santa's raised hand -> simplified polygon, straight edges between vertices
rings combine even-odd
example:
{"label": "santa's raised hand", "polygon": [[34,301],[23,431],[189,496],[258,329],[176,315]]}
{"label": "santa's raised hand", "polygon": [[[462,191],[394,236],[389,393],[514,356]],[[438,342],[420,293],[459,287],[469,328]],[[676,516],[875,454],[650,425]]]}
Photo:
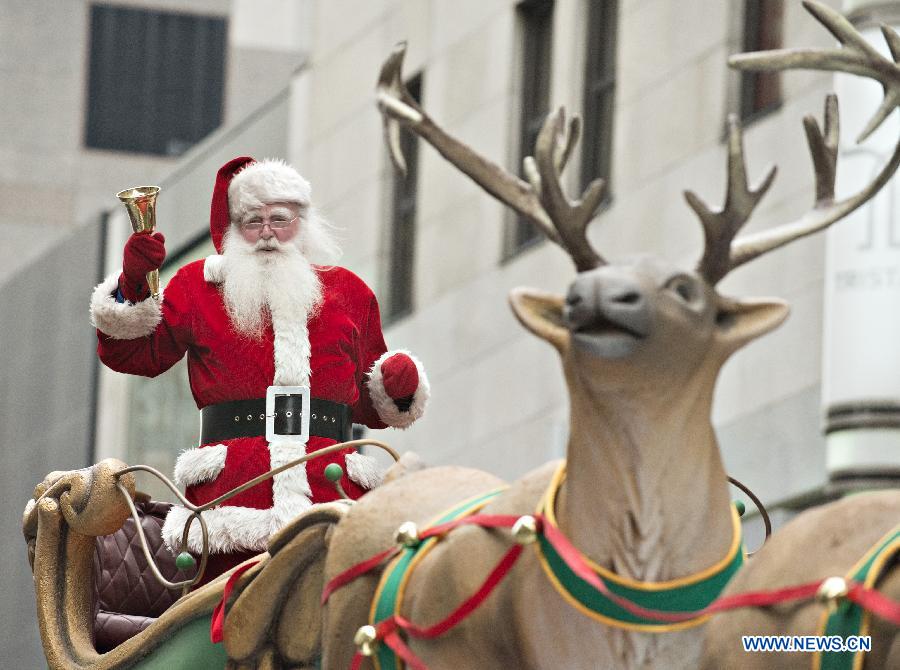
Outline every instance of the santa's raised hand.
{"label": "santa's raised hand", "polygon": [[141,233],[133,233],[126,243],[123,256],[123,268],[119,283],[119,287],[123,297],[133,303],[146,299],[151,294],[146,277],[149,272],[160,268],[166,256],[165,239],[162,233],[156,232],[151,234]]}
{"label": "santa's raised hand", "polygon": [[419,375],[414,361],[407,355],[403,353],[396,353],[382,362],[381,369],[383,383],[385,391],[390,397],[400,411],[408,411],[412,403],[414,394],[419,384]]}

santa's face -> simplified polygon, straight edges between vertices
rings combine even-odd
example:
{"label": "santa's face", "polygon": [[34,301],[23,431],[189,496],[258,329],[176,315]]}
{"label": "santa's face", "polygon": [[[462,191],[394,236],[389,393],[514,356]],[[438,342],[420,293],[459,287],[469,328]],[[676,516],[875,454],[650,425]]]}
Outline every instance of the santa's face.
{"label": "santa's face", "polygon": [[[321,300],[321,284],[316,272],[301,250],[298,228],[305,220],[295,211],[281,205],[268,205],[259,210],[260,218],[256,222],[265,224],[248,236],[240,225],[232,225],[223,241],[224,277],[222,289],[228,314],[236,330],[252,337],[261,336],[267,323],[279,319],[284,323],[304,323]],[[271,220],[291,224],[272,229]],[[248,214],[247,221],[253,221]]]}
{"label": "santa's face", "polygon": [[297,235],[303,222],[304,208],[295,203],[278,202],[264,205],[247,212],[238,224],[238,230],[245,241],[255,246],[256,250],[265,253],[277,249],[278,245],[286,243],[294,239]]}

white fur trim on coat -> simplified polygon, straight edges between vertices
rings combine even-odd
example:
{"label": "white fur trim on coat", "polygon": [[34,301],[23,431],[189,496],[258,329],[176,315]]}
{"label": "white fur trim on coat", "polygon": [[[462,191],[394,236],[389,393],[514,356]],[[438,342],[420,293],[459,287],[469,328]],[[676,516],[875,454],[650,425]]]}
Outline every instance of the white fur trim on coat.
{"label": "white fur trim on coat", "polygon": [[225,257],[214,253],[213,255],[207,256],[204,262],[204,279],[209,283],[220,284],[224,282]]}
{"label": "white fur trim on coat", "polygon": [[93,291],[90,304],[90,316],[92,325],[105,334],[114,339],[135,339],[152,334],[162,319],[161,302],[149,297],[135,304],[129,302],[117,303],[115,299],[120,272],[114,272],[104,279]]}
{"label": "white fur trim on coat", "polygon": [[[312,506],[310,488],[304,463],[274,476],[272,481],[273,507],[265,510],[225,505],[202,513],[209,529],[210,552],[224,553],[242,550],[265,551],[269,537]],[[272,326],[274,333],[274,384],[309,386],[311,349],[307,324],[307,312],[294,309],[291,303],[271,307]],[[183,485],[191,485],[215,479],[224,468],[228,446],[214,445],[183,452],[176,464],[176,480]],[[169,513],[163,528],[163,540],[172,551],[179,551],[184,525],[191,513],[183,507],[175,506]],[[274,469],[306,454],[305,444],[283,440],[269,444],[270,467]],[[224,281],[227,268],[224,256],[210,255],[204,261],[204,278],[207,282],[219,284]],[[196,520],[189,531],[188,548],[196,553],[202,551],[202,535],[199,524]]]}
{"label": "white fur trim on coat", "polygon": [[[305,462],[274,476],[272,482],[273,508],[259,509],[225,505],[203,512],[209,532],[210,552],[225,553],[244,550],[266,551],[269,537],[312,506]],[[191,485],[214,479],[223,468],[228,446],[219,444],[185,451],[180,455],[176,465],[176,479],[180,484]],[[191,514],[185,507],[173,506],[166,518],[162,531],[163,539],[170,550],[176,553],[182,550],[180,546],[184,526]],[[270,466],[273,470],[306,454],[305,445],[298,442],[280,441],[269,444]],[[196,520],[191,527],[188,539],[188,549],[196,553],[202,552],[202,532]]]}
{"label": "white fur trim on coat", "polygon": [[351,452],[345,456],[346,470],[350,479],[364,488],[370,490],[380,485],[384,479],[385,470],[374,458],[357,452]]}
{"label": "white fur trim on coat", "polygon": [[[282,528],[298,515],[312,506],[311,498],[312,494],[308,481],[305,462],[274,476],[272,485],[273,493],[273,522],[276,529]],[[306,454],[305,444],[299,442],[279,441],[269,444],[270,468],[275,469]]]}
{"label": "white fur trim on coat", "polygon": [[175,483],[181,486],[190,486],[214,480],[224,468],[227,454],[227,446],[223,444],[216,444],[198,448],[194,448],[183,451],[177,458],[174,469],[174,477]]}
{"label": "white fur trim on coat", "polygon": [[[367,384],[373,404],[383,422],[391,427],[400,428],[407,428],[423,415],[430,393],[430,386],[422,363],[408,351],[404,350],[387,351],[374,363],[372,368],[369,372]],[[419,379],[418,386],[413,396],[413,401],[408,411],[404,412],[399,410],[384,388],[381,366],[388,358],[400,352],[410,357],[416,366]]]}
{"label": "white fur trim on coat", "polygon": [[309,206],[311,194],[310,184],[291,166],[281,160],[273,159],[265,159],[249,165],[236,174],[230,182],[228,190],[229,214],[232,221],[239,221],[249,211],[270,203],[281,202],[295,203],[304,206]]}
{"label": "white fur trim on coat", "polygon": [[[273,526],[273,510],[233,506],[221,506],[202,513],[208,529],[209,549],[210,553],[228,553],[247,550],[263,552],[267,549],[269,537],[278,529]],[[163,540],[172,553],[177,553],[185,549],[180,545],[184,527],[192,513],[181,505],[173,505],[167,515],[161,532]],[[186,549],[199,554],[203,551],[202,533],[199,521],[195,520],[190,527]]]}
{"label": "white fur trim on coat", "polygon": [[274,352],[274,374],[273,385],[287,385],[310,386],[310,368],[311,348],[306,315],[282,314],[278,308],[270,308],[274,338],[273,346]]}

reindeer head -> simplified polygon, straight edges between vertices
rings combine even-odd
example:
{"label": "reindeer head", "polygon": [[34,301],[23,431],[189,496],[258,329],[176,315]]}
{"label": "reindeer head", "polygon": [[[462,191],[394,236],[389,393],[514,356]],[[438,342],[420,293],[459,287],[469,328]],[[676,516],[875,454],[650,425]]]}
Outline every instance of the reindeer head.
{"label": "reindeer head", "polygon": [[838,109],[836,96],[826,98],[823,131],[811,115],[803,120],[815,170],[816,196],[813,207],[794,222],[786,223],[753,236],[734,239],[773,182],[777,170],[772,166],[755,189],[748,186],[740,125],[734,117],[729,118],[728,177],[724,207],[712,211],[694,192],[686,191],[685,198],[699,218],[705,234],[705,250],[694,271],[685,271],[657,258],[644,256],[611,265],[592,249],[584,233],[586,227],[581,209],[593,194],[560,208],[558,194],[545,195],[545,184],[554,183],[558,191],[562,161],[552,161],[555,147],[566,147],[559,155],[568,155],[574,131],[562,132],[562,111],[547,120],[527,171],[533,189],[547,210],[558,235],[554,239],[570,253],[579,272],[563,299],[525,289],[514,290],[510,300],[517,317],[528,329],[550,342],[578,368],[602,369],[603,376],[617,384],[639,375],[641,383],[683,384],[695,372],[717,372],[728,356],[746,343],[778,326],[788,315],[787,303],[774,299],[733,299],[720,294],[715,287],[731,270],[789,242],[831,225],[874,195],[896,169],[898,153],[871,184],[856,195],[836,203],[834,199],[838,138]]}
{"label": "reindeer head", "polygon": [[[729,270],[764,251],[757,245],[751,255],[739,242],[732,247],[733,238],[772,183],[776,170],[770,169],[760,185],[751,190],[747,184],[740,128],[735,119],[730,119],[728,187],[725,208],[714,213],[691,191],[685,195],[703,224],[706,240],[704,254],[694,271],[684,270],[662,259],[645,255],[610,264],[591,248],[585,233],[587,221],[583,203],[602,198],[602,182],[595,182],[581,201],[561,203],[560,178],[564,160],[554,160],[553,155],[568,156],[579,126],[576,119],[565,128],[562,110],[549,118],[537,142],[536,157],[528,160],[527,175],[557,234],[551,238],[568,251],[579,272],[564,298],[526,289],[516,289],[511,295],[512,308],[524,326],[556,347],[575,369],[602,369],[601,377],[617,385],[628,381],[679,384],[699,370],[717,371],[726,358],[742,345],[781,324],[789,308],[780,300],[736,300],[720,295],[714,286]],[[811,144],[821,156],[834,157],[837,139],[837,103],[832,97],[826,108],[826,130],[824,139],[813,119],[806,120]],[[833,185],[834,161],[830,161],[831,170],[816,170],[819,176]]]}
{"label": "reindeer head", "polygon": [[[776,176],[773,166],[754,189],[748,186],[740,128],[735,118],[729,120],[728,175],[725,205],[713,211],[691,191],[684,196],[699,218],[705,233],[705,249],[694,271],[681,270],[660,259],[645,257],[608,264],[587,241],[586,230],[603,200],[604,182],[598,179],[591,183],[578,200],[565,197],[560,178],[579,134],[580,124],[577,116],[567,123],[562,108],[548,117],[538,137],[534,157],[525,158],[526,182],[500,168],[443,131],[406,91],[400,75],[405,46],[401,44],[384,64],[378,88],[378,102],[384,116],[386,138],[395,164],[402,170],[398,121],[410,128],[489,193],[532,222],[570,255],[578,272],[565,298],[526,289],[515,289],[510,299],[517,317],[526,327],[555,346],[571,369],[599,370],[604,380],[679,384],[698,371],[716,372],[729,355],[748,342],[778,326],[787,316],[787,305],[776,299],[729,299],[716,290],[717,283],[733,269],[787,243],[826,228],[869,200],[889,179],[900,163],[900,142],[888,163],[869,185],[841,202],[834,199],[838,138],[837,98],[827,97],[823,131],[811,116],[803,122],[817,180],[814,205],[796,220],[740,239],[735,238]],[[877,79],[885,88],[885,100],[862,134],[869,135],[900,102],[900,68],[873,49],[839,13],[813,1],[803,4],[843,45],[841,49],[763,52],[732,57],[732,66],[759,69],[807,68],[845,71]],[[882,30],[896,60],[900,51],[900,38],[889,27]]]}
{"label": "reindeer head", "polygon": [[580,273],[570,285],[565,298],[525,288],[515,289],[510,296],[511,305],[519,321],[533,333],[551,343],[560,353],[569,369],[583,371],[603,382],[619,387],[631,383],[644,386],[651,384],[675,388],[697,374],[715,374],[730,354],[747,342],[779,325],[788,314],[787,304],[778,300],[732,300],[719,295],[698,273],[684,271],[655,257],[641,256],[623,262]]}

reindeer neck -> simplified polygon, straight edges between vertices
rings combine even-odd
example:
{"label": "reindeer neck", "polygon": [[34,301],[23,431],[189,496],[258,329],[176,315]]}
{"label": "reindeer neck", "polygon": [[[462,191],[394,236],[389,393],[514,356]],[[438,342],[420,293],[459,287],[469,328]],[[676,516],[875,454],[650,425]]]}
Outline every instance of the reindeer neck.
{"label": "reindeer neck", "polygon": [[557,510],[561,528],[582,552],[620,575],[646,581],[659,581],[685,576],[704,569],[726,556],[733,532],[726,478],[710,418],[715,372],[699,371],[693,379],[667,395],[659,387],[647,388],[644,393],[610,393],[609,388],[599,389],[591,375],[568,374],[571,400],[571,431],[567,454],[567,477],[559,496]]}

